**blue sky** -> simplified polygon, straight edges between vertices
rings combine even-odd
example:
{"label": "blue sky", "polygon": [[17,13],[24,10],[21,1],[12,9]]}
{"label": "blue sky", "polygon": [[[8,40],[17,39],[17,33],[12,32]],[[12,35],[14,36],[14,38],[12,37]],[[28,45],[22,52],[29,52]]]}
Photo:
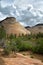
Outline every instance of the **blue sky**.
{"label": "blue sky", "polygon": [[0,0],[0,21],[4,19],[9,16],[11,17],[11,16],[16,18],[21,24],[25,26],[28,25],[32,26],[35,25],[39,23],[43,23],[43,0]]}

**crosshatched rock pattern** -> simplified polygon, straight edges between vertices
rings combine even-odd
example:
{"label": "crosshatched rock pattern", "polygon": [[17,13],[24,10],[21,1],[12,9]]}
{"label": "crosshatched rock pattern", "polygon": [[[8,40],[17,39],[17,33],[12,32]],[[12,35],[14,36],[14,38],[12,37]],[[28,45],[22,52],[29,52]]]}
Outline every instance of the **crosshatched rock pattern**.
{"label": "crosshatched rock pattern", "polygon": [[1,21],[2,25],[3,27],[4,25],[4,29],[5,29],[7,34],[9,35],[12,34],[18,36],[22,36],[22,34],[25,35],[30,35],[31,33],[29,30],[25,29],[25,27],[20,24],[16,19],[17,18],[11,17],[7,17],[5,20]]}

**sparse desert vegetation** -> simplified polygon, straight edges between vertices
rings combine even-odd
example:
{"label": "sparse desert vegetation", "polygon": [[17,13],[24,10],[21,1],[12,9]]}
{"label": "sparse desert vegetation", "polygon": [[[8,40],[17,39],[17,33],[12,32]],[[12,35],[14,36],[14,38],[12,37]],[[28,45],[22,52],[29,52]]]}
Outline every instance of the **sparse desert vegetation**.
{"label": "sparse desert vegetation", "polygon": [[[33,63],[34,64],[35,62],[37,63],[40,64],[40,61],[39,62],[36,62],[37,60],[34,61],[33,59],[37,58],[36,59],[38,59],[41,60],[41,63],[43,65],[42,63],[43,62],[43,33],[38,33],[38,34],[26,34],[26,35],[22,34],[22,36],[19,34],[19,36],[16,35],[16,34],[10,34],[10,35],[6,34],[6,31],[3,26],[0,27],[0,49],[1,51],[0,51],[0,63],[1,65],[7,65],[5,63],[7,63],[7,64],[12,64],[13,65],[13,64],[17,64],[18,61],[18,65],[19,65],[19,62],[20,62],[20,65],[21,65],[21,62],[22,62],[23,65],[25,63],[25,61],[23,61],[25,59],[27,64],[28,63],[28,64],[31,63],[32,64]],[[29,62],[28,62],[28,59],[29,59]],[[31,62],[31,60],[33,61]],[[30,53],[30,52],[32,52]],[[25,56],[27,56],[25,57]],[[9,60],[9,59],[11,59]],[[20,59],[18,60],[18,59]],[[21,62],[20,61],[21,60]],[[15,62],[15,61],[17,61]],[[24,53],[23,53],[24,52]],[[27,53],[28,52],[28,53]],[[18,58],[18,59],[17,58]],[[8,63],[7,62],[8,62]]]}
{"label": "sparse desert vegetation", "polygon": [[[1,43],[3,44],[0,44],[1,45],[2,45],[3,48],[5,53],[8,54],[11,52],[18,51],[29,51],[29,50],[33,52],[34,53],[36,53],[43,54],[43,33],[39,33],[35,35],[31,34],[32,35],[24,35],[20,36],[16,37],[18,36],[12,34],[10,35],[6,35],[6,33],[3,27],[1,27],[0,30],[0,40],[4,39],[3,40],[5,41]],[[2,32],[2,33],[1,34],[1,32]]]}

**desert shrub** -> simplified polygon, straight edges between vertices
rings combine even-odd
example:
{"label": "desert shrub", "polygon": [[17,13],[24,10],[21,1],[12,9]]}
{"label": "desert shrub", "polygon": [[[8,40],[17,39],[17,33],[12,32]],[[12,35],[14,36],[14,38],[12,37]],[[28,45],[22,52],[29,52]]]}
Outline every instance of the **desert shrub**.
{"label": "desert shrub", "polygon": [[13,40],[10,42],[11,49],[13,53],[14,52],[18,51],[16,42]]}
{"label": "desert shrub", "polygon": [[5,55],[9,55],[9,54],[11,51],[10,42],[8,40],[6,43],[5,41],[4,48],[4,53]]}
{"label": "desert shrub", "polygon": [[33,37],[32,34],[27,36],[28,40],[29,40]]}
{"label": "desert shrub", "polygon": [[9,38],[11,40],[15,38],[15,35],[11,34],[10,33]]}
{"label": "desert shrub", "polygon": [[34,56],[32,55],[30,55],[30,58],[34,58]]}
{"label": "desert shrub", "polygon": [[4,46],[4,53],[7,55],[11,53],[12,51],[12,53],[17,51],[17,47],[15,41],[13,40],[9,41],[7,41]]}
{"label": "desert shrub", "polygon": [[37,40],[36,43],[36,44],[33,48],[33,52],[41,54],[43,54],[43,39],[41,38]]}
{"label": "desert shrub", "polygon": [[41,33],[39,32],[36,36],[36,38],[43,38],[43,33]]}
{"label": "desert shrub", "polygon": [[3,25],[0,29],[0,39],[6,38],[6,30],[5,32]]}
{"label": "desert shrub", "polygon": [[16,43],[17,43],[17,47],[19,50],[20,51],[27,51],[31,49],[32,45],[30,43],[22,42],[21,40],[17,40]]}
{"label": "desert shrub", "polygon": [[31,49],[31,45],[28,43],[22,43],[20,47],[20,51],[27,51]]}

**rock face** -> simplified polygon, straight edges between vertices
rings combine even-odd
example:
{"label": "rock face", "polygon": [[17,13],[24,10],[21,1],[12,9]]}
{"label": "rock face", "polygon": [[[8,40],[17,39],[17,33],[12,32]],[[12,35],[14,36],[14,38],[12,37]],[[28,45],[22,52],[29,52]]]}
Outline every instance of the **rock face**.
{"label": "rock face", "polygon": [[30,34],[30,33],[31,32],[26,29],[18,22],[16,20],[14,17],[10,17],[6,18],[6,19],[2,21],[2,25],[4,26],[4,30],[5,29],[7,34],[16,34],[17,36],[20,35],[25,34],[23,35]]}
{"label": "rock face", "polygon": [[43,24],[38,24],[32,27],[26,27],[26,29],[30,31],[32,34],[36,34],[40,32],[41,33],[43,33]]}

